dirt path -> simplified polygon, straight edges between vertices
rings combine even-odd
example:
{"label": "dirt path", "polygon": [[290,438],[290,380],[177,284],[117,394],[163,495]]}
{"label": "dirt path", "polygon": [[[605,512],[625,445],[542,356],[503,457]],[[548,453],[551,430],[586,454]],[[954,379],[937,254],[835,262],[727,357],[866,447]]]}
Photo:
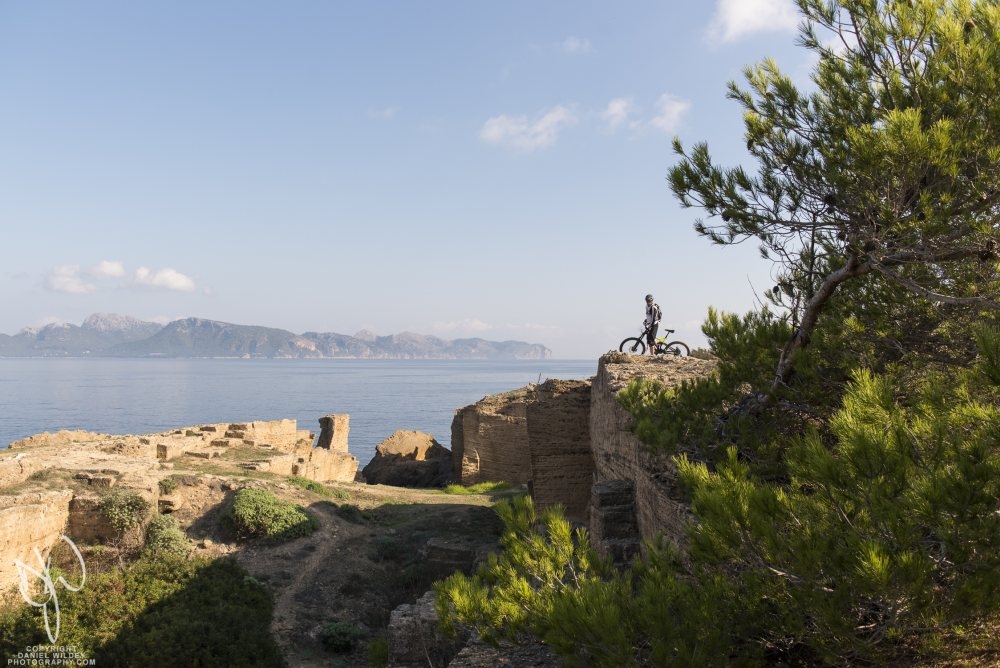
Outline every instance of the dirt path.
{"label": "dirt path", "polygon": [[[281,545],[240,545],[232,552],[244,569],[274,592],[273,634],[290,666],[303,668],[368,665],[367,644],[384,638],[391,610],[401,603],[416,601],[439,575],[442,565],[427,557],[427,545],[436,541],[467,541],[469,557],[495,541],[499,527],[487,496],[453,496],[422,490],[347,484],[333,488],[340,498],[330,500],[288,485],[267,486],[276,494],[307,508],[319,524],[315,533]],[[322,645],[322,629],[333,621],[352,624],[363,634],[354,652],[336,657]]]}

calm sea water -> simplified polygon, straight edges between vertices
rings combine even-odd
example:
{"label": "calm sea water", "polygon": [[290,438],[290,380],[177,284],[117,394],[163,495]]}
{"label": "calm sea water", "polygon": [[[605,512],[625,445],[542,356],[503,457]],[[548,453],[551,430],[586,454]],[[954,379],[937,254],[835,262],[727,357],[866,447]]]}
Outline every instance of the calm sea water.
{"label": "calm sea water", "polygon": [[489,394],[515,389],[547,378],[582,379],[596,374],[597,361],[455,361],[163,359],[0,359],[0,449],[15,440],[37,433],[62,429],[83,429],[112,434],[143,434],[196,424],[296,418],[299,428],[319,432],[318,418],[329,413],[350,413],[349,448],[363,466],[372,458],[376,445],[398,428],[425,431],[450,448],[450,426],[455,410],[475,402]]}

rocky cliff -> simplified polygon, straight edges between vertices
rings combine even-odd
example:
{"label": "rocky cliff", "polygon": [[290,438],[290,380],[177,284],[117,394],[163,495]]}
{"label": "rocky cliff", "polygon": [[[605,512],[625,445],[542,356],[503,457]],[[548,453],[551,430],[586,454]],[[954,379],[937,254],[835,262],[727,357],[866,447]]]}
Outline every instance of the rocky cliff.
{"label": "rocky cliff", "polygon": [[590,381],[553,381],[491,396],[457,411],[452,425],[453,475],[464,484],[500,480],[529,486],[539,506],[563,504],[570,518],[589,524],[594,541],[624,561],[638,549],[642,538],[661,533],[677,543],[683,542],[688,510],[676,487],[676,470],[668,456],[652,454],[632,433],[632,416],[617,402],[616,394],[635,378],[646,377],[671,387],[715,372],[715,362],[688,357],[658,356],[654,358],[613,352],[600,357],[596,376]]}
{"label": "rocky cliff", "polygon": [[476,404],[457,410],[452,425],[453,477],[464,485],[487,481],[501,481],[528,486],[540,508],[561,503],[570,518],[585,519],[592,474],[591,440],[589,432],[588,413],[591,400],[590,381],[549,380],[541,384],[487,397]]}

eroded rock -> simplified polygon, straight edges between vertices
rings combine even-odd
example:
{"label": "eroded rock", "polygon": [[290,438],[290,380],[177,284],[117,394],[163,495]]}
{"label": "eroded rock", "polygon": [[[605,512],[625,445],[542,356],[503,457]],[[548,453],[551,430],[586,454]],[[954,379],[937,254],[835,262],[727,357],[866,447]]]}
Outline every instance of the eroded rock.
{"label": "eroded rock", "polygon": [[417,431],[407,430],[398,430],[376,447],[376,454],[361,472],[368,484],[383,484],[404,487],[443,487],[451,481],[452,452],[437,442],[432,435]]}

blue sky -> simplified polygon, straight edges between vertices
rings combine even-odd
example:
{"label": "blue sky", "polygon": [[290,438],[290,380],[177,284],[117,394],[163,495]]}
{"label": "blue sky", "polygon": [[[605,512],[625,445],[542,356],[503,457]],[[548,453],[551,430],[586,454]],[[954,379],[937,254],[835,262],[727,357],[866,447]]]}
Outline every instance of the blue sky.
{"label": "blue sky", "polygon": [[673,135],[688,145],[705,140],[718,160],[732,165],[745,159],[741,110],[725,97],[726,81],[741,79],[742,68],[771,55],[787,72],[805,79],[810,59],[796,44],[791,0],[718,0],[714,2],[414,2],[89,2],[0,2],[0,230],[0,333],[58,321],[78,324],[92,312],[119,313],[160,322],[190,316],[303,331],[417,333],[544,343],[560,358],[594,358],[639,329],[645,293],[653,292],[665,313],[664,325],[695,346],[705,343],[699,328],[709,306],[743,313],[771,283],[771,269],[752,245],[715,247],[691,229],[699,211],[680,209],[666,183]]}

